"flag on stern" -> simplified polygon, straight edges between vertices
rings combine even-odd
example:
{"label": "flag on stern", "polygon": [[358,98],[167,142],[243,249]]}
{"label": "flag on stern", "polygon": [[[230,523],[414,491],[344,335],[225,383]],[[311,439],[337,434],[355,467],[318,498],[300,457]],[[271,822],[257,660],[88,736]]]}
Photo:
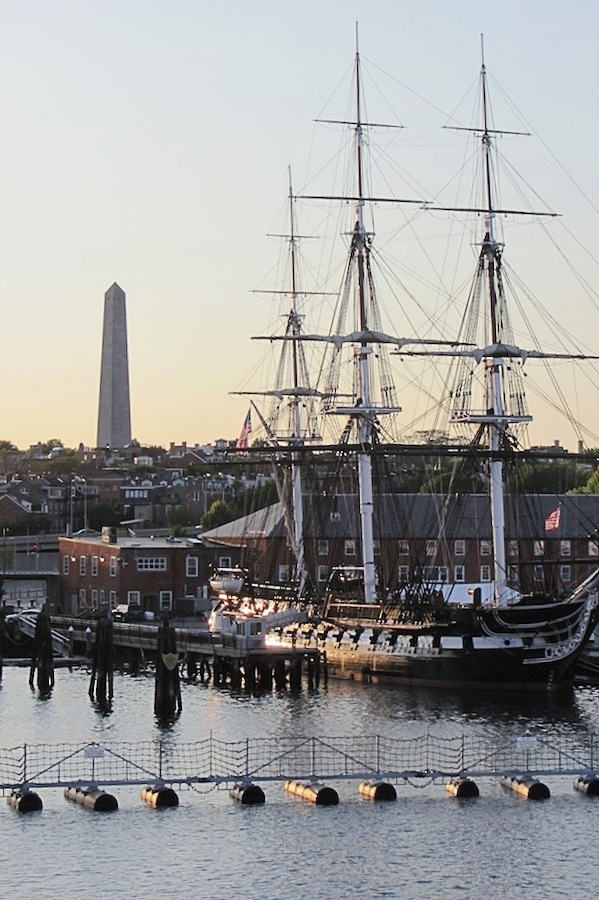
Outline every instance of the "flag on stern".
{"label": "flag on stern", "polygon": [[252,431],[251,416],[251,408],[247,414],[239,437],[236,446],[239,448],[247,448],[249,445],[249,439]]}
{"label": "flag on stern", "polygon": [[555,510],[551,512],[545,521],[545,531],[554,531],[558,530],[560,525],[561,512],[561,508],[559,505]]}

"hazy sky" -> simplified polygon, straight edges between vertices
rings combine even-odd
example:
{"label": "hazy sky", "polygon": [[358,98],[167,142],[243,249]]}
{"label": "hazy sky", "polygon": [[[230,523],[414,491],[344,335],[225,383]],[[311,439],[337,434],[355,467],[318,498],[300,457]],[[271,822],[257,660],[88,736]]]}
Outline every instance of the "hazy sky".
{"label": "hazy sky", "polygon": [[[404,84],[436,105],[440,113],[427,116],[440,127],[478,77],[482,31],[490,71],[588,196],[599,205],[597,151],[599,5],[591,0],[507,0],[497,5],[468,0],[371,0],[367,5],[349,0],[250,0],[101,0],[0,0],[1,141],[0,146],[0,287],[2,299],[2,421],[0,436],[24,447],[36,440],[59,436],[68,446],[96,443],[103,292],[116,280],[127,293],[133,436],[143,442],[206,442],[239,434],[248,404],[231,395],[255,364],[259,350],[249,339],[270,316],[253,290],[271,268],[276,250],[266,238],[284,203],[288,165],[301,185],[311,151],[315,119],[352,65],[355,20],[359,20],[361,55],[398,79],[398,96],[390,99],[408,128],[421,129]],[[569,227],[594,249],[598,220],[582,196],[539,162],[529,173],[544,199],[566,216]],[[567,438],[549,418],[539,439]]]}

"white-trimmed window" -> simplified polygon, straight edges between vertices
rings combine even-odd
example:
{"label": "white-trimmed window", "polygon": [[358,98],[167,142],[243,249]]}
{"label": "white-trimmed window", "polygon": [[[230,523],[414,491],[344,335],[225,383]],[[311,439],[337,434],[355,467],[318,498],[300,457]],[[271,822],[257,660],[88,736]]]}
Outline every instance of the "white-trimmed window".
{"label": "white-trimmed window", "polygon": [[289,581],[290,573],[290,569],[289,565],[281,564],[278,568],[278,583],[286,583]]}
{"label": "white-trimmed window", "polygon": [[172,591],[160,591],[159,596],[159,607],[161,611],[168,611],[172,610]]}
{"label": "white-trimmed window", "polygon": [[225,557],[219,557],[218,562],[218,568],[232,568],[232,561],[230,556]]}
{"label": "white-trimmed window", "polygon": [[117,556],[110,556],[109,571],[111,577],[116,577],[117,571]]}
{"label": "white-trimmed window", "polygon": [[544,540],[535,540],[533,543],[533,553],[535,557],[543,557],[545,550],[545,544]]}
{"label": "white-trimmed window", "polygon": [[64,555],[62,561],[62,571],[63,575],[69,575],[70,569],[70,558],[68,555]]}
{"label": "white-trimmed window", "polygon": [[482,583],[491,582],[491,567],[488,565],[482,565],[480,571],[480,579]]}
{"label": "white-trimmed window", "polygon": [[79,605],[80,609],[82,609],[86,608],[86,589],[84,588],[80,588],[79,591]]}
{"label": "white-trimmed window", "polygon": [[109,604],[111,609],[115,608],[117,604],[117,592],[113,590],[112,589],[109,593]]}
{"label": "white-trimmed window", "polygon": [[465,580],[465,569],[464,565],[456,565],[454,568],[454,579],[456,583],[463,583]]}
{"label": "white-trimmed window", "polygon": [[511,557],[515,557],[517,558],[519,554],[519,550],[518,541],[511,538],[508,542],[508,555]]}
{"label": "white-trimmed window", "polygon": [[398,546],[398,554],[402,556],[409,556],[410,551],[409,542],[406,540],[400,540]]}
{"label": "white-trimmed window", "polygon": [[599,557],[599,542],[595,540],[590,540],[588,543],[588,557]]}
{"label": "white-trimmed window", "polygon": [[141,607],[141,595],[140,591],[127,591],[127,600],[129,607]]}
{"label": "white-trimmed window", "polygon": [[536,584],[544,584],[544,567],[541,565],[535,565],[533,568],[533,579]]}
{"label": "white-trimmed window", "polygon": [[199,561],[197,557],[193,556],[186,556],[186,577],[198,577],[199,573]]}
{"label": "white-trimmed window", "polygon": [[345,556],[349,556],[354,557],[356,556],[356,544],[355,540],[351,539],[349,540],[345,540],[344,545],[344,550]]}
{"label": "white-trimmed window", "polygon": [[560,566],[559,570],[560,574],[560,578],[562,582],[567,583],[571,581],[572,574],[571,565],[565,564]]}
{"label": "white-trimmed window", "polygon": [[508,582],[513,585],[519,585],[519,567],[516,565],[510,565],[508,568]]}
{"label": "white-trimmed window", "polygon": [[99,609],[98,608],[98,600],[99,598],[97,589],[92,589],[91,594],[91,598],[92,608],[95,610]]}
{"label": "white-trimmed window", "polygon": [[444,566],[438,566],[437,569],[437,581],[441,583],[448,583],[448,567]]}
{"label": "white-trimmed window", "polygon": [[401,585],[409,583],[409,566],[405,565],[400,565],[398,570],[399,582]]}
{"label": "white-trimmed window", "polygon": [[92,556],[91,559],[91,575],[93,576],[97,576],[98,574],[98,556]]}
{"label": "white-trimmed window", "polygon": [[329,567],[326,565],[318,565],[318,570],[317,575],[319,583],[323,583],[327,581],[329,574]]}
{"label": "white-trimmed window", "polygon": [[329,557],[329,540],[319,540],[317,546],[317,552],[318,556],[323,557]]}
{"label": "white-trimmed window", "polygon": [[571,540],[560,540],[560,557],[571,557]]}
{"label": "white-trimmed window", "polygon": [[102,589],[100,589],[99,594],[99,599],[100,605],[101,607],[105,605],[105,591]]}
{"label": "white-trimmed window", "polygon": [[466,543],[464,539],[457,539],[454,543],[454,555],[459,556],[464,556],[466,551]]}
{"label": "white-trimmed window", "polygon": [[492,545],[490,540],[480,540],[480,556],[491,556],[491,549]]}
{"label": "white-trimmed window", "polygon": [[437,551],[437,542],[434,540],[427,540],[426,545],[426,556],[435,556]]}
{"label": "white-trimmed window", "polygon": [[167,562],[166,557],[139,557],[137,560],[137,571],[167,571]]}
{"label": "white-trimmed window", "polygon": [[83,554],[79,559],[79,573],[82,577],[86,575],[87,567],[87,557]]}

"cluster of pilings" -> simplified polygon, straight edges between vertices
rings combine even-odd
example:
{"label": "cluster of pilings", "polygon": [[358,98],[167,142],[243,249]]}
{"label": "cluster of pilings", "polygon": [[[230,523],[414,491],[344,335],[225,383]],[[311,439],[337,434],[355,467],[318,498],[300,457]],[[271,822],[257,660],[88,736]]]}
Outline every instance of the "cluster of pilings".
{"label": "cluster of pilings", "polygon": [[113,698],[114,647],[113,640],[112,616],[108,615],[98,620],[92,656],[92,669],[89,687],[89,695],[91,699],[96,701],[101,708],[109,706]]}
{"label": "cluster of pilings", "polygon": [[326,657],[316,650],[290,650],[282,653],[278,650],[263,650],[244,653],[226,648],[215,648],[213,660],[213,683],[218,686],[229,684],[234,688],[248,691],[269,692],[274,688],[279,691],[289,689],[294,692],[301,692],[304,675],[307,679],[308,689],[313,690],[320,686],[321,676],[325,682],[327,678]]}

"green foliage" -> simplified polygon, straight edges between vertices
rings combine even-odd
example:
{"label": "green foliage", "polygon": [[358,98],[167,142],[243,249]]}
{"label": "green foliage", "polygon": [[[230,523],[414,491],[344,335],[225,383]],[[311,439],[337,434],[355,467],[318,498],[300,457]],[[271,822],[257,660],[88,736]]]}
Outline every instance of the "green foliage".
{"label": "green foliage", "polygon": [[587,492],[585,487],[588,477],[588,471],[575,462],[557,462],[534,462],[525,465],[508,477],[508,488],[520,494],[533,493],[546,493],[559,494],[582,489]]}
{"label": "green foliage", "polygon": [[169,514],[169,523],[173,529],[173,534],[175,529],[179,528],[179,529],[191,526],[197,523],[197,514],[194,514],[187,506],[179,506],[172,509]]}
{"label": "green foliage", "polygon": [[90,506],[88,510],[88,523],[90,528],[96,531],[101,531],[103,526],[118,526],[121,518],[119,512],[110,504],[106,502],[100,502]]}
{"label": "green foliage", "polygon": [[207,531],[234,520],[239,517],[240,513],[237,505],[223,500],[216,500],[204,515],[201,520],[202,530]]}

